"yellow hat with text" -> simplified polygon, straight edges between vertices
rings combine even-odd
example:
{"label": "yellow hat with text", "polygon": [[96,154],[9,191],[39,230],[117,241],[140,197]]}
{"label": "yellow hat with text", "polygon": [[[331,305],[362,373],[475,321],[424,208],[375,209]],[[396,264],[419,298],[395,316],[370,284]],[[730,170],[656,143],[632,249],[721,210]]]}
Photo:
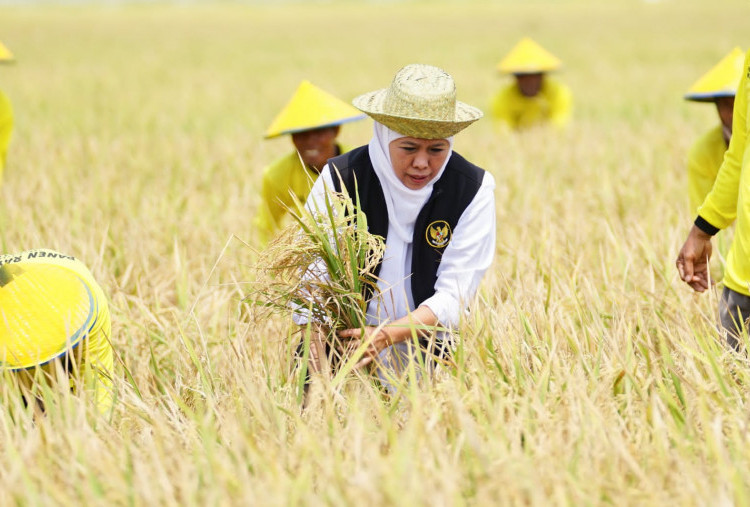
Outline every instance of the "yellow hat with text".
{"label": "yellow hat with text", "polygon": [[350,105],[342,101],[305,80],[300,84],[292,97],[273,121],[265,133],[265,138],[272,138],[284,134],[288,134],[326,127],[335,126],[365,118],[365,115]]}
{"label": "yellow hat with text", "polygon": [[11,62],[15,60],[14,56],[10,50],[0,41],[0,62],[6,63]]}
{"label": "yellow hat with text", "polygon": [[87,336],[96,317],[95,302],[92,291],[88,284],[74,272],[59,266],[43,264],[7,264],[0,267],[0,369],[15,370],[42,365],[63,355],[77,346]]}
{"label": "yellow hat with text", "polygon": [[736,47],[724,57],[713,67],[695,82],[684,97],[687,100],[703,102],[711,102],[720,97],[734,97],[743,72],[745,53],[738,47]]}
{"label": "yellow hat with text", "polygon": [[509,74],[523,74],[545,72],[557,70],[562,66],[562,61],[530,38],[524,36],[516,45],[500,62],[497,67],[499,71]]}

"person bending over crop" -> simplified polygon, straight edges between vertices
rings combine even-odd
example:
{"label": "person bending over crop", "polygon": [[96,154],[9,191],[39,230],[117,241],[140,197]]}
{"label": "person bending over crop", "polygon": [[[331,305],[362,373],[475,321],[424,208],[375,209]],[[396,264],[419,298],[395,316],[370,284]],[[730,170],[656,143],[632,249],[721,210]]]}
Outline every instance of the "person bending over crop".
{"label": "person bending over crop", "polygon": [[103,291],[87,268],[75,258],[49,250],[40,249],[14,254],[0,255],[0,369],[3,375],[14,375],[25,391],[24,399],[39,397],[38,387],[41,376],[46,377],[46,381],[55,381],[59,372],[66,372],[72,389],[83,387],[92,394],[100,413],[107,413],[112,407],[112,386],[113,350],[110,342],[111,326],[107,301]]}
{"label": "person bending over crop", "polygon": [[[348,351],[362,348],[358,368],[375,362],[381,379],[393,374],[399,375],[403,366],[418,353],[441,356],[450,355],[451,339],[449,333],[439,333],[432,340],[424,327],[418,329],[421,337],[416,348],[412,339],[413,326],[456,328],[463,312],[475,294],[481,279],[493,260],[495,247],[494,177],[453,151],[453,136],[481,117],[482,111],[457,100],[454,79],[443,70],[429,65],[415,64],[401,68],[389,87],[359,96],[352,103],[374,119],[374,132],[369,144],[329,160],[313,188],[305,206],[312,211],[323,209],[326,189],[342,190],[342,184],[366,215],[370,232],[385,237],[385,252],[376,271],[378,293],[367,305],[366,328],[346,329],[337,333]],[[311,342],[312,370],[319,369],[327,351],[319,334]],[[304,325],[305,317],[297,317],[297,322]]]}
{"label": "person bending over crop", "polygon": [[263,176],[260,207],[254,221],[255,228],[261,242],[266,243],[280,228],[283,219],[287,212],[294,204],[293,192],[299,202],[305,202],[313,182],[328,159],[349,150],[336,142],[341,124],[361,119],[366,117],[351,106],[306,81],[302,81],[294,95],[274,120],[266,133],[266,139],[277,137],[284,134],[290,134],[295,150],[264,169]]}
{"label": "person bending over crop", "polygon": [[748,207],[750,200],[750,153],[748,141],[748,95],[750,91],[748,76],[750,72],[750,51],[745,56],[742,75],[735,101],[733,115],[732,137],[727,151],[712,188],[699,208],[697,217],[678,255],[676,263],[681,279],[698,292],[705,292],[709,287],[709,261],[712,251],[711,239],[718,231],[727,227],[736,220],[735,231],[727,259],[723,281],[725,285],[719,305],[720,324],[727,333],[728,344],[735,349],[740,349],[742,332],[750,315],[750,211]]}

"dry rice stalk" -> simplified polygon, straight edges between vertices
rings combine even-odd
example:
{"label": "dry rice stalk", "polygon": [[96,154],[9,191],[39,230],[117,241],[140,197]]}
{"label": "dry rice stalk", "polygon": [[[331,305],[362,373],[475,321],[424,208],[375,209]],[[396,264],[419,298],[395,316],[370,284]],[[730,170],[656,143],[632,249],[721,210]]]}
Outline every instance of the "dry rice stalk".
{"label": "dry rice stalk", "polygon": [[298,204],[295,209],[289,209],[296,222],[283,230],[261,254],[258,264],[258,275],[256,284],[247,299],[268,315],[298,312],[310,315],[313,321],[329,331],[333,339],[337,330],[364,327],[368,300],[378,292],[374,272],[384,253],[385,245],[383,238],[369,233],[366,216],[345,191],[341,193],[326,190],[323,209],[312,211]]}

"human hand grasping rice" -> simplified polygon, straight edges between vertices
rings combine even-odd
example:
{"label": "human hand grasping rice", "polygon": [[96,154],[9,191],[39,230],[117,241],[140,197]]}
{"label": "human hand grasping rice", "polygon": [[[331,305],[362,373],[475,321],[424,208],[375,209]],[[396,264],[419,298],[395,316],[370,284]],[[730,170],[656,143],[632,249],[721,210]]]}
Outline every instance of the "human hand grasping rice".
{"label": "human hand grasping rice", "polygon": [[438,321],[436,316],[429,307],[421,305],[418,309],[386,326],[367,326],[362,329],[347,329],[337,333],[339,338],[347,340],[345,351],[351,353],[357,350],[362,344],[366,344],[366,348],[362,352],[362,359],[356,363],[355,368],[360,368],[371,364],[380,354],[386,348],[410,339],[415,328],[414,324],[418,325],[415,329],[427,329],[436,325]]}

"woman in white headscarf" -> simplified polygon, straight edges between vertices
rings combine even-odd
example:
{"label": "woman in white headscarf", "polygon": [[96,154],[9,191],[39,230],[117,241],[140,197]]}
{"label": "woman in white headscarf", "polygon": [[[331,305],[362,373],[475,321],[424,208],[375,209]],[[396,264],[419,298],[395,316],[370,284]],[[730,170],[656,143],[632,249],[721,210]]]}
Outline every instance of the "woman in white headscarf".
{"label": "woman in white headscarf", "polygon": [[[350,329],[339,332],[341,338],[350,339],[352,350],[366,340],[368,344],[358,367],[375,361],[388,369],[401,370],[402,359],[412,355],[412,330],[432,327],[455,328],[494,257],[495,233],[494,177],[453,151],[453,135],[483,116],[481,111],[456,100],[455,85],[451,76],[441,69],[426,65],[408,65],[397,73],[390,87],[357,97],[352,104],[374,119],[374,133],[370,143],[329,161],[313,188],[307,202],[308,209],[321,209],[326,189],[340,190],[342,182],[352,196],[356,190],[371,232],[386,237],[386,250],[377,275],[380,295],[369,302],[366,330]],[[429,342],[423,338],[420,349],[430,354],[445,355],[450,345],[440,340]],[[315,359],[324,351],[313,343],[311,354]],[[332,177],[332,167],[338,174]]]}

